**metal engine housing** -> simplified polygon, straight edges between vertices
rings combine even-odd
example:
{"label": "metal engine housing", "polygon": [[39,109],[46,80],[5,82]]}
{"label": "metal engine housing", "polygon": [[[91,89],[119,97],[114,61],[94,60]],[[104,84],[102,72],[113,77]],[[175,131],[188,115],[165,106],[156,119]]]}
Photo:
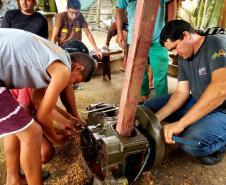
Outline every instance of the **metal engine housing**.
{"label": "metal engine housing", "polygon": [[87,109],[88,117],[87,121],[88,125],[81,133],[81,146],[84,157],[89,170],[92,177],[90,178],[92,184],[121,185],[132,184],[136,180],[140,173],[143,169],[145,161],[147,161],[147,156],[149,153],[149,142],[147,138],[135,127],[130,137],[124,137],[119,135],[115,129],[117,121],[117,110],[118,108],[113,105],[100,103],[102,104],[98,104],[90,105]]}

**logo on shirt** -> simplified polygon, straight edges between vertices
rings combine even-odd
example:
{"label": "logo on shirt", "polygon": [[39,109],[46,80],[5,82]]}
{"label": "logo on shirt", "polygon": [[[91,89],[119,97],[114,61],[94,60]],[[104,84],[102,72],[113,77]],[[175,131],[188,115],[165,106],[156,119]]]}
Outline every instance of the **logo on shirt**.
{"label": "logo on shirt", "polygon": [[79,27],[75,27],[74,30],[76,32],[80,32],[81,30],[81,28]]}
{"label": "logo on shirt", "polygon": [[61,32],[64,33],[68,33],[70,31],[66,28],[62,28]]}
{"label": "logo on shirt", "polygon": [[226,56],[226,51],[222,50],[221,50],[217,52],[216,52],[212,55],[212,59],[220,58],[222,56]]}
{"label": "logo on shirt", "polygon": [[199,69],[199,76],[206,75],[207,74],[206,67],[203,67]]}

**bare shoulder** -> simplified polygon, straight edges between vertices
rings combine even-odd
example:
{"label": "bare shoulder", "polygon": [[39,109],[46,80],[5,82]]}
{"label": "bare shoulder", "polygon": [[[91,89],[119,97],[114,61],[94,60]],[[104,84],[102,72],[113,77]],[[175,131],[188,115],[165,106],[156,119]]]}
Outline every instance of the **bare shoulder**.
{"label": "bare shoulder", "polygon": [[55,77],[59,77],[59,75],[62,79],[62,77],[68,79],[70,78],[71,72],[69,68],[64,63],[59,60],[54,61],[52,64],[50,64],[47,69],[47,70],[49,74],[51,77],[51,78]]}

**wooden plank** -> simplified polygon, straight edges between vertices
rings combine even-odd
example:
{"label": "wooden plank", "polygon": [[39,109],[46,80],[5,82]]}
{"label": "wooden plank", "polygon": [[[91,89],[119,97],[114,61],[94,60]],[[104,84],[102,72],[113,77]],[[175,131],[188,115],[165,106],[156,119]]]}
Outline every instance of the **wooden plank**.
{"label": "wooden plank", "polygon": [[[104,49],[100,49],[100,50],[102,54],[102,56],[109,56],[117,54],[119,54],[123,53],[122,49],[116,48],[109,48],[108,50]],[[90,51],[90,55],[95,57],[96,58],[97,57],[95,52],[96,51],[92,50]]]}
{"label": "wooden plank", "polygon": [[133,129],[134,119],[140,91],[141,86],[145,68],[147,63],[148,52],[150,48],[151,41],[159,5],[159,0],[138,0],[136,7],[136,13],[135,17],[133,30],[132,41],[129,50],[127,62],[127,67],[126,69],[124,82],[121,96],[119,113],[118,118],[118,122],[116,128],[117,132],[121,135],[126,136],[130,136]]}
{"label": "wooden plank", "polygon": [[221,13],[221,18],[219,26],[222,27],[226,28],[226,0],[224,0],[223,7]]}
{"label": "wooden plank", "polygon": [[112,55],[119,54],[123,53],[122,49],[112,49],[106,50],[102,49],[99,51],[101,51],[103,56],[108,56]]}
{"label": "wooden plank", "polygon": [[116,48],[111,48],[107,50],[106,49],[102,49],[100,50],[102,53],[102,59],[98,59],[94,50],[90,51],[90,55],[96,59],[97,61],[102,63],[103,71],[103,80],[111,80],[111,74],[110,57],[112,55],[114,55],[123,53],[122,49]]}

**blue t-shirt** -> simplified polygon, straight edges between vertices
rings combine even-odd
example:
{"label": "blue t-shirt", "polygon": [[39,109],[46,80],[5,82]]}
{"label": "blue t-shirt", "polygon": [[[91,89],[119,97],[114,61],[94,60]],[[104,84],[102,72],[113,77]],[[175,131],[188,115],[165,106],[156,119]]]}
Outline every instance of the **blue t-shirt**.
{"label": "blue t-shirt", "polygon": [[[192,93],[192,97],[196,100],[198,100],[203,93],[204,92],[211,81],[211,73],[218,69],[226,67],[226,35],[219,34],[219,35],[208,36],[206,37],[204,42],[197,52],[191,59],[185,60],[181,58],[178,63],[179,69],[178,81],[189,81],[189,83],[190,89]],[[226,101],[219,107],[226,109]]]}
{"label": "blue t-shirt", "polygon": [[[127,43],[130,44],[131,42],[132,33],[133,29],[134,20],[136,7],[136,0],[117,0],[116,5],[117,8],[123,9],[127,9],[128,15],[129,30],[128,32]],[[165,4],[171,0],[160,0],[160,3],[157,16],[152,40],[152,43],[157,43],[159,42],[159,38],[161,31],[165,24],[165,6],[166,6]]]}

